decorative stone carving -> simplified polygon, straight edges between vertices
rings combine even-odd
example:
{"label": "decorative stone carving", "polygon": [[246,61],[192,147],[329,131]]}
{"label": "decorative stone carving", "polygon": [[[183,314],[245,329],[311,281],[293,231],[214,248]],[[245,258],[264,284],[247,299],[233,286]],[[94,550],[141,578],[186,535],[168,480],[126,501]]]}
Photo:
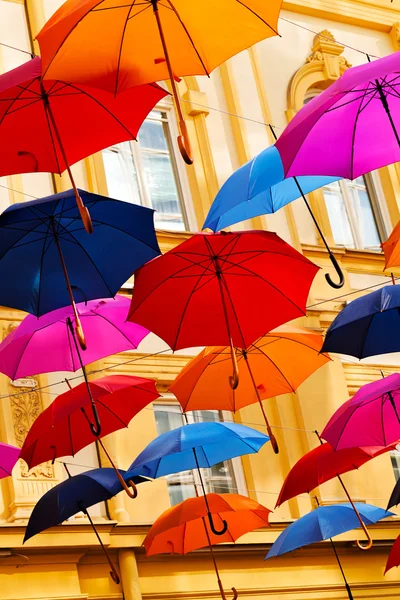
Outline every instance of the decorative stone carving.
{"label": "decorative stone carving", "polygon": [[390,36],[392,41],[393,46],[396,51],[400,50],[400,22],[395,22],[397,23],[394,23],[390,32]]}
{"label": "decorative stone carving", "polygon": [[327,30],[324,30],[315,36],[312,48],[312,52],[306,60],[306,64],[308,64],[316,61],[324,63],[324,68],[326,72],[326,78],[332,80],[338,79],[344,70],[352,66],[351,65],[344,56],[341,56],[344,50],[344,46],[336,42],[335,38],[331,32]]}

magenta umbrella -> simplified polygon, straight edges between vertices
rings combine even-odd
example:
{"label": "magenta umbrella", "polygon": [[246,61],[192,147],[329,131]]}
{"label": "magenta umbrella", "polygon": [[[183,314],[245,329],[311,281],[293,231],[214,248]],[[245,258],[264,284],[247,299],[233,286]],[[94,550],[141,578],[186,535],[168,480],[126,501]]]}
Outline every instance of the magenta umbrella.
{"label": "magenta umbrella", "polygon": [[29,314],[14,331],[6,337],[0,345],[0,371],[13,379],[44,373],[58,371],[75,371],[85,365],[115,353],[135,349],[150,331],[139,325],[126,321],[131,300],[117,294],[114,298],[78,303],[77,308],[82,324],[88,348],[80,352],[76,345],[71,327],[74,323],[74,314],[71,307],[62,308],[46,314],[39,318]]}
{"label": "magenta umbrella", "polygon": [[331,444],[335,451],[347,448],[371,446],[386,446],[400,440],[400,374],[396,373],[382,379],[365,385],[356,393],[352,399],[347,401],[335,412],[322,432],[321,437]]}
{"label": "magenta umbrella", "polygon": [[20,448],[4,443],[0,443],[0,479],[7,478],[5,477],[11,476],[12,471],[20,455]]}
{"label": "magenta umbrella", "polygon": [[286,176],[318,175],[343,177],[354,179],[372,170],[382,167],[400,160],[400,139],[398,133],[400,129],[400,51],[370,63],[348,69],[336,82],[300,110],[287,127],[276,144],[281,156]]}

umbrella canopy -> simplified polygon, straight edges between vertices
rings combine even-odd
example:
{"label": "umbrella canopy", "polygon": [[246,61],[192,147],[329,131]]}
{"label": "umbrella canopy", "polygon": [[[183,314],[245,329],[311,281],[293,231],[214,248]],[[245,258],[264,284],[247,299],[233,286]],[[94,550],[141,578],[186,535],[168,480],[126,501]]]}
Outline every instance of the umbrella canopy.
{"label": "umbrella canopy", "polygon": [[185,554],[189,552],[209,545],[209,540],[214,544],[235,541],[244,534],[269,525],[269,518],[270,510],[252,499],[236,494],[213,494],[207,494],[208,503],[215,520],[225,521],[229,524],[227,531],[221,536],[217,536],[213,533],[206,520],[207,513],[204,498],[200,497],[188,499],[164,512],[155,522],[150,529],[143,542],[147,556],[164,553],[174,553]]}
{"label": "umbrella canopy", "polygon": [[[90,210],[94,228],[93,234],[88,236],[82,224],[72,191],[67,191],[41,199],[12,205],[0,215],[0,277],[8,283],[0,289],[0,305],[19,309],[38,316],[70,304],[75,298],[81,301],[114,296],[136,269],[160,253],[154,229],[152,210],[136,205],[81,191],[85,206]],[[70,291],[66,285],[66,277],[70,281]],[[14,277],[17,268],[19,277]]]}
{"label": "umbrella canopy", "polygon": [[[288,526],[279,536],[267,554],[266,559],[281,555],[307,545],[331,538],[342,533],[356,528],[360,526],[358,519],[350,503],[321,506],[300,518]],[[373,524],[393,514],[375,506],[362,503],[355,503],[358,510],[365,524]]]}
{"label": "umbrella canopy", "polygon": [[41,59],[38,57],[0,76],[0,135],[3,142],[0,148],[0,176],[29,172],[49,172],[61,174],[67,167],[98,151],[117,143],[135,138],[144,119],[152,109],[168,93],[156,84],[136,87],[117,97],[102,90],[90,88],[86,85],[74,84],[59,79],[42,81]]}
{"label": "umbrella canopy", "polygon": [[290,122],[276,144],[283,162],[286,176],[307,175],[325,175],[354,179],[368,172],[400,160],[400,140],[397,130],[400,124],[400,96],[399,92],[400,80],[400,51],[370,63],[348,69],[342,76],[327,89],[304,106]]}
{"label": "umbrella canopy", "polygon": [[[29,431],[21,450],[21,456],[30,468],[48,460],[53,460],[57,457],[74,455],[80,450],[96,440],[88,425],[88,412],[91,402],[84,382],[57,397],[50,406],[39,415]],[[89,382],[90,390],[97,406],[99,415],[102,421],[102,437],[127,426],[132,418],[146,406],[154,400],[159,397],[154,381],[133,376],[119,375],[112,375]]]}
{"label": "umbrella canopy", "polygon": [[387,509],[389,510],[391,508],[400,504],[400,479],[398,479],[394,487],[388,503]]}
{"label": "umbrella canopy", "polygon": [[308,493],[320,485],[337,476],[358,468],[373,458],[395,448],[395,444],[383,448],[377,447],[352,448],[339,450],[335,452],[331,445],[325,443],[310,451],[301,458],[290,470],[282,486],[276,505],[277,507],[292,498],[302,493]]}
{"label": "umbrella canopy", "polygon": [[327,352],[334,352],[353,356],[360,359],[377,355],[400,351],[400,286],[390,285],[356,299],[347,305],[337,316],[327,331],[322,351]]}
{"label": "umbrella canopy", "polygon": [[396,540],[392,547],[390,552],[388,558],[386,565],[384,574],[385,574],[391,569],[394,567],[398,567],[400,564],[400,535],[399,535]]}
{"label": "umbrella canopy", "polygon": [[14,467],[16,463],[20,456],[20,448],[4,443],[0,443],[0,479],[7,478],[5,477],[11,476]]}
{"label": "umbrella canopy", "polygon": [[204,223],[203,229],[209,228],[214,231],[218,231],[239,222],[265,214],[271,214],[303,195],[337,180],[333,177],[299,177],[297,183],[294,178],[284,179],[284,171],[279,152],[274,145],[263,151],[232,174],[224,184],[218,193],[211,207]]}
{"label": "umbrella canopy", "polygon": [[386,446],[393,443],[397,443],[400,438],[400,374],[395,373],[383,379],[365,385],[356,393],[352,399],[347,401],[335,412],[322,432],[321,437],[330,443],[335,450],[358,447],[373,446]]}
{"label": "umbrella canopy", "polygon": [[[96,504],[110,499],[122,491],[122,487],[113,469],[109,468],[97,468],[69,478],[47,491],[36,504],[31,514],[24,537],[24,542],[43,531],[59,524],[78,513]],[[137,476],[134,480],[135,484],[148,481]],[[120,469],[120,474],[125,478],[128,474]]]}
{"label": "umbrella canopy", "polygon": [[178,472],[200,468],[207,468],[225,460],[244,455],[258,452],[269,439],[265,434],[248,427],[232,423],[215,422],[195,423],[183,426],[167,432],[159,436],[146,447],[133,462],[128,470],[134,475],[156,478]]}
{"label": "umbrella canopy", "polygon": [[[74,325],[74,314],[71,307],[65,307],[49,313],[39,318],[29,315],[22,321],[20,325],[7,336],[0,345],[0,371],[13,379],[49,372],[62,371],[75,372],[81,365],[68,323],[69,318]],[[84,366],[110,355],[137,348],[139,344],[149,332],[139,325],[126,321],[131,299],[120,295],[110,298],[78,303],[77,307],[88,349],[80,354]]]}
{"label": "umbrella canopy", "polygon": [[[158,0],[149,2],[122,6],[117,0],[107,2],[106,10],[102,10],[102,2],[98,0],[69,0],[55,12],[37,36],[40,46],[45,77],[85,83],[103,88],[116,93],[139,84],[167,79],[170,75],[165,61],[164,50],[157,19],[159,18],[173,71],[175,76],[206,75],[228,58],[263,39],[275,35],[282,0],[272,0],[266,3],[261,0],[220,0],[217,4],[212,0],[174,0],[173,7]],[[108,44],[97,44],[98,39],[106,39]]]}
{"label": "umbrella canopy", "polygon": [[[233,391],[227,382],[230,366],[230,347],[208,347],[186,365],[170,387],[170,391],[177,397],[184,411],[217,409],[235,412],[244,407],[264,399],[296,391],[299,385],[314,372],[330,360],[328,355],[320,353],[323,341],[321,334],[289,325],[283,325],[255,341],[245,350],[235,348],[239,373],[239,386]],[[252,374],[257,387],[253,386]]]}
{"label": "umbrella canopy", "polygon": [[400,220],[393,230],[389,237],[387,241],[382,243],[382,248],[384,252],[385,258],[385,270],[393,267],[400,266]]}
{"label": "umbrella canopy", "polygon": [[136,272],[129,319],[148,328],[166,341],[173,350],[202,345],[230,345],[234,362],[235,354],[233,347],[246,348],[260,336],[291,319],[304,315],[308,291],[319,268],[274,234],[263,230],[237,233],[197,234]]}

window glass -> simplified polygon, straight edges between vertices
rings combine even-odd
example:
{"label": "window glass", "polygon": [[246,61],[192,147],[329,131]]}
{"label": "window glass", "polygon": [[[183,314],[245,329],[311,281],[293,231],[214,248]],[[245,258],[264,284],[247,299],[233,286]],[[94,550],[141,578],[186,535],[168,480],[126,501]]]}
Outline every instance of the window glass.
{"label": "window glass", "polygon": [[354,248],[355,244],[344,200],[338,182],[332,184],[323,188],[323,192],[330,222],[333,236],[336,245],[345,247]]}

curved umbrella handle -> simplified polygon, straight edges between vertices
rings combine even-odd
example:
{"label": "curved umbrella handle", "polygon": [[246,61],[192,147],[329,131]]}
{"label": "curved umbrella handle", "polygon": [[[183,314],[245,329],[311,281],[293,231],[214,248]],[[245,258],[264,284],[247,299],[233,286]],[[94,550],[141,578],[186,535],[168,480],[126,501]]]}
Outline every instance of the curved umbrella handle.
{"label": "curved umbrella handle", "polygon": [[189,135],[187,129],[186,124],[183,120],[179,123],[181,134],[177,139],[178,146],[182,157],[186,164],[191,165],[194,161],[193,162],[192,152]]}
{"label": "curved umbrella handle", "polygon": [[92,410],[95,423],[94,424],[91,422],[89,423],[92,434],[96,437],[99,437],[101,433],[101,425],[97,410],[97,408],[95,402],[92,402]]}
{"label": "curved umbrella handle", "polygon": [[[128,480],[126,487],[124,485],[124,489],[127,494],[130,498],[134,499],[137,497],[138,493],[137,487],[133,481],[132,480]],[[130,489],[128,488],[132,488],[132,492]]]}
{"label": "curved umbrella handle", "polygon": [[215,534],[215,535],[220,536],[227,532],[228,526],[227,522],[223,519],[222,518],[222,523],[223,525],[222,530],[217,530],[214,524],[211,512],[208,512],[207,514],[211,531]]}
{"label": "curved umbrella handle", "polygon": [[232,339],[230,337],[230,348],[232,364],[233,372],[232,376],[229,377],[229,383],[232,390],[238,389],[237,388],[239,384],[239,371],[236,354],[235,349],[233,345]]}
{"label": "curved umbrella handle", "polygon": [[335,283],[331,278],[329,273],[326,273],[325,276],[326,280],[330,286],[336,289],[340,289],[344,284],[345,280],[344,275],[337,261],[335,256],[330,251],[329,256],[332,264],[335,269],[335,270],[339,277],[339,282]]}
{"label": "curved umbrella handle", "polygon": [[103,443],[101,439],[97,439],[107,457],[111,465],[114,470],[121,485],[126,494],[132,499],[136,498],[138,494],[137,488],[134,482],[130,479],[126,482],[123,478],[120,472],[117,468],[109,453]]}
{"label": "curved umbrella handle", "polygon": [[232,589],[233,593],[233,600],[237,600],[238,597],[238,593],[235,587],[230,588]]}
{"label": "curved umbrella handle", "polygon": [[363,530],[367,538],[367,543],[368,544],[364,545],[358,540],[356,540],[356,545],[360,550],[364,550],[364,551],[368,550],[372,547],[373,543],[373,541],[370,534],[368,530],[364,524],[363,529]]}

